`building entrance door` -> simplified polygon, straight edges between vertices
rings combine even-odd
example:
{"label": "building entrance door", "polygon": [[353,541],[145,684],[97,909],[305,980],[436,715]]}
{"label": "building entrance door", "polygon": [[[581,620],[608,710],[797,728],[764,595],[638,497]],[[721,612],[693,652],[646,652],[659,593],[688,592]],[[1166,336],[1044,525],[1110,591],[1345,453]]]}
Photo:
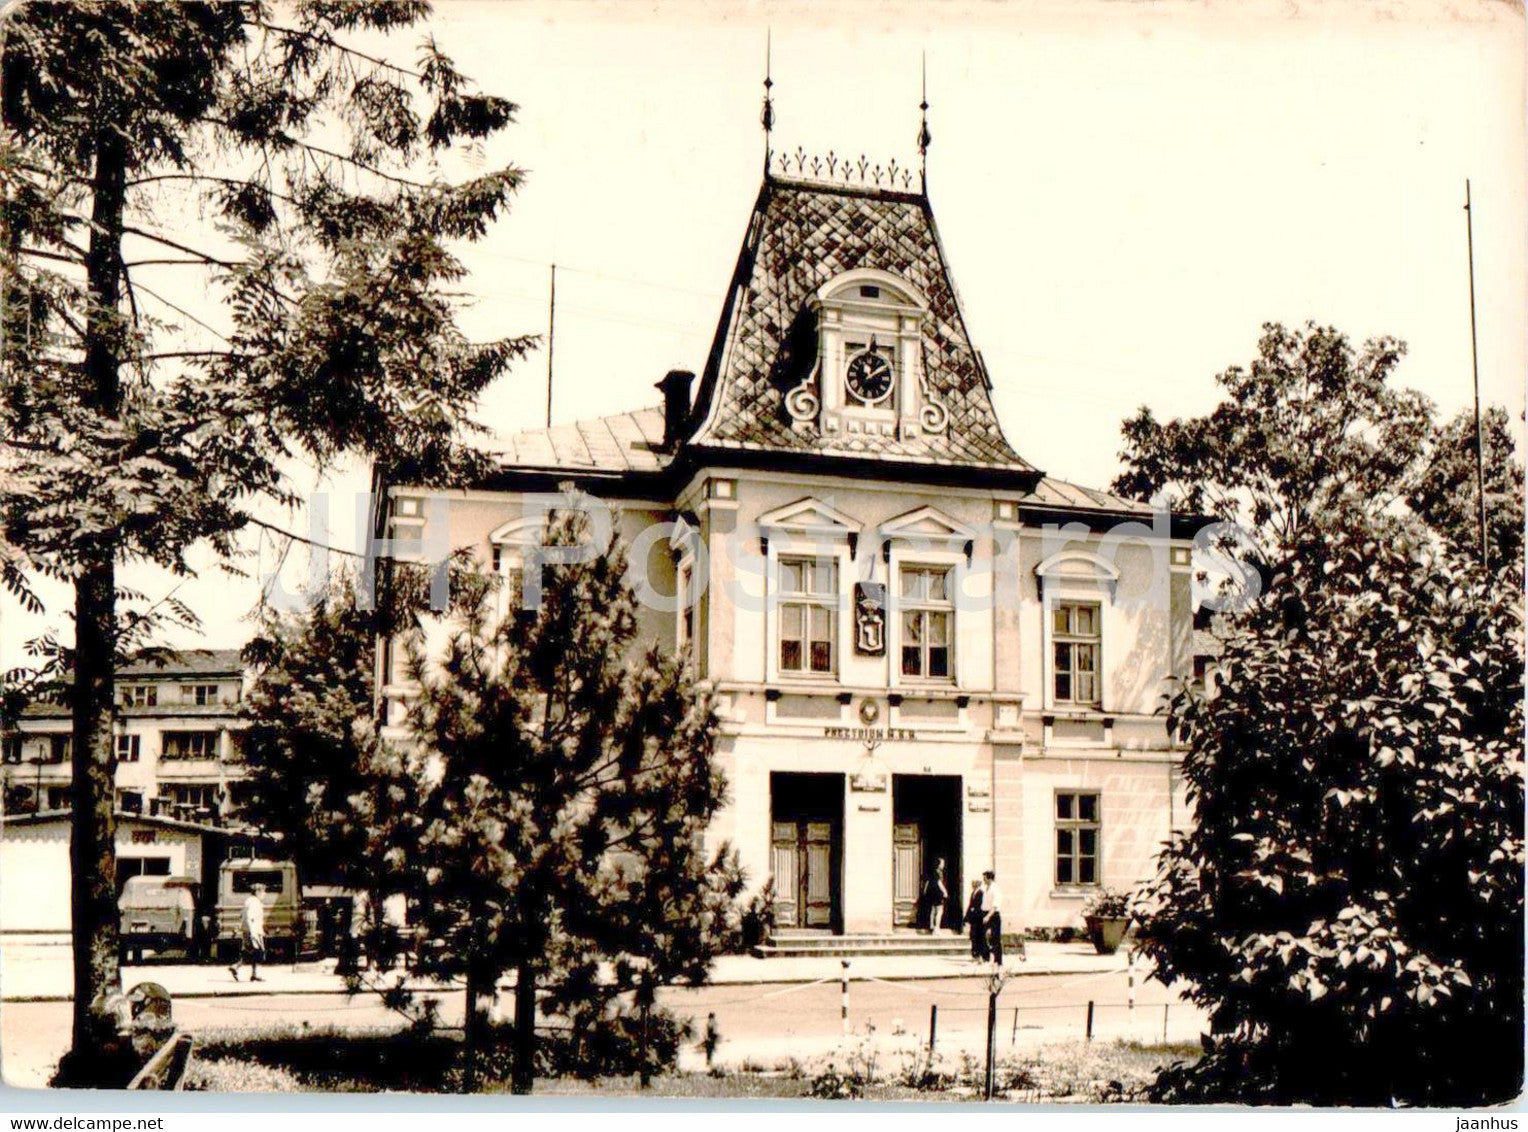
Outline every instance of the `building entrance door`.
{"label": "building entrance door", "polygon": [[910,926],[917,923],[924,870],[923,859],[922,829],[917,822],[898,821],[894,826],[893,849],[893,870],[894,924],[898,926]]}
{"label": "building entrance door", "polygon": [[771,775],[771,856],[776,926],[834,929],[840,921],[839,883],[843,794],[842,775],[777,773]]}
{"label": "building entrance door", "polygon": [[893,859],[892,863],[893,925],[928,927],[933,901],[928,897],[936,868],[942,866],[945,889],[943,927],[957,927],[961,913],[962,883],[962,780],[957,776],[897,775],[893,777]]}

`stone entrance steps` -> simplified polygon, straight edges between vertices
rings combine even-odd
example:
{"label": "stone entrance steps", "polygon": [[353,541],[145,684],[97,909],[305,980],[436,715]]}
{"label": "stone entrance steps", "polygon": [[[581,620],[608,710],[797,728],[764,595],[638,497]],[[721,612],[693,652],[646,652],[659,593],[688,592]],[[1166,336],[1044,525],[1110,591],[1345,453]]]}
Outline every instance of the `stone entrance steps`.
{"label": "stone entrance steps", "polygon": [[773,933],[766,942],[753,948],[753,954],[759,958],[778,957],[928,956],[970,957],[969,938],[944,931],[934,934],[905,931],[877,933],[851,933],[839,935],[824,931],[788,929]]}

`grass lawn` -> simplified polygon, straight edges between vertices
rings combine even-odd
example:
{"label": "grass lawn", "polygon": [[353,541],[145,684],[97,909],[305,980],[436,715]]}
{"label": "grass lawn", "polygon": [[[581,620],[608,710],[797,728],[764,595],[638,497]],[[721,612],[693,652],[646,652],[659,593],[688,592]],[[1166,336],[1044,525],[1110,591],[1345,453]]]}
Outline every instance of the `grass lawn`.
{"label": "grass lawn", "polygon": [[[459,1040],[448,1034],[368,1033],[283,1028],[264,1031],[208,1031],[200,1034],[186,1084],[187,1089],[226,1092],[458,1092],[463,1088]],[[570,1076],[539,1076],[534,1091],[543,1096],[640,1096],[705,1099],[765,1099],[856,1098],[885,1101],[967,1101],[979,1098],[985,1067],[969,1054],[956,1059],[937,1057],[931,1066],[916,1048],[874,1050],[862,1043],[833,1055],[772,1065],[743,1064],[709,1072],[675,1072],[658,1075],[645,1093],[634,1075],[585,1080]],[[1049,1044],[1027,1055],[1000,1058],[995,1075],[999,1094],[1006,1100],[1031,1103],[1063,1101],[1091,1102],[1128,1100],[1155,1077],[1156,1069],[1177,1060],[1194,1060],[1200,1052],[1197,1046],[1098,1041]],[[483,1056],[480,1091],[495,1094],[508,1091],[508,1053],[499,1049]]]}

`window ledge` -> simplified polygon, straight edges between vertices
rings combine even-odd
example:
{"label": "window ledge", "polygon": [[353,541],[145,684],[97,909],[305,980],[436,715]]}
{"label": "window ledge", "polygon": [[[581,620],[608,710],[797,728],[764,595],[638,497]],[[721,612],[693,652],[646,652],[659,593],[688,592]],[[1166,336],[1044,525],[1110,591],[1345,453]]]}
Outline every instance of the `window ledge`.
{"label": "window ledge", "polygon": [[835,675],[824,674],[818,677],[795,677],[778,679],[770,682],[765,688],[766,697],[774,698],[782,694],[821,693],[837,694],[842,686]]}
{"label": "window ledge", "polygon": [[1102,886],[1097,884],[1065,886],[1053,888],[1050,894],[1052,899],[1067,900],[1085,900],[1095,895],[1100,891]]}

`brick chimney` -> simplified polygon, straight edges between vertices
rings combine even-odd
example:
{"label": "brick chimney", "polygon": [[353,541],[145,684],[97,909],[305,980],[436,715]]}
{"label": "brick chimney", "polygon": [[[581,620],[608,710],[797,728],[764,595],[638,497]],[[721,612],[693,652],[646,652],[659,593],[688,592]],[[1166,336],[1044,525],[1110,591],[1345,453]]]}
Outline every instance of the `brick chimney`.
{"label": "brick chimney", "polygon": [[673,451],[686,434],[690,407],[691,387],[695,377],[694,372],[682,370],[670,370],[656,386],[664,396],[664,433],[662,445],[665,451]]}

